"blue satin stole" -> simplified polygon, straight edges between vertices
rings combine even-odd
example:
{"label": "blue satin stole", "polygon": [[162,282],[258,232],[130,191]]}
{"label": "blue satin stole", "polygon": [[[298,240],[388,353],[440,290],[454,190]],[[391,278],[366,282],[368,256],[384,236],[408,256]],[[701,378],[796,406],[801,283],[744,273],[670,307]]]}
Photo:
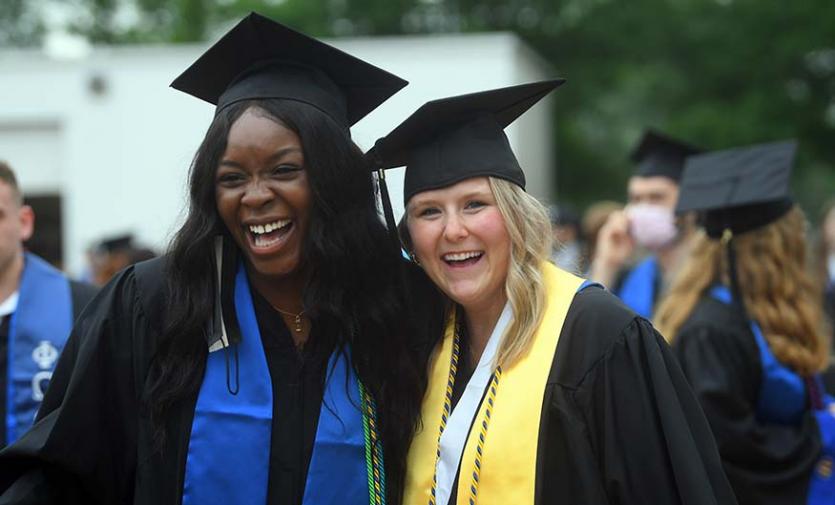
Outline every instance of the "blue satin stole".
{"label": "blue satin stole", "polygon": [[[239,265],[235,281],[234,302],[242,337],[238,347],[238,394],[231,394],[227,387],[227,358],[232,367],[231,348],[222,349],[209,354],[204,378],[197,400],[187,456],[182,505],[251,505],[266,504],[269,472],[273,405],[272,384],[244,265]],[[329,362],[327,380],[303,500],[304,505],[322,505],[331,504],[366,505],[370,503],[359,382],[348,361],[348,353],[335,352]]]}
{"label": "blue satin stole", "polygon": [[625,304],[639,315],[648,319],[652,317],[655,301],[655,292],[657,277],[659,274],[657,260],[654,256],[650,256],[636,265],[626,276],[621,285],[617,295]]}
{"label": "blue satin stole", "polygon": [[[757,417],[760,422],[793,425],[799,424],[808,407],[808,396],[805,381],[796,373],[778,361],[771,351],[758,323],[752,319],[749,323],[757,345],[762,368],[762,376],[757,405]],[[823,394],[824,409],[814,411],[820,434],[822,451],[815,470],[812,474],[807,495],[807,504],[812,505],[835,504],[835,480],[832,471],[835,454],[835,418],[829,408],[833,405],[833,398]],[[710,293],[713,298],[726,304],[734,302],[729,288],[720,285],[712,287]],[[819,376],[814,376],[819,392],[824,392],[823,383]]]}
{"label": "blue satin stole", "polygon": [[60,353],[72,328],[73,312],[70,283],[62,273],[37,256],[27,253],[24,257],[24,267],[19,287],[19,296],[17,308],[11,316],[9,325],[6,412],[6,440],[9,445],[22,435],[32,424]]}
{"label": "blue satin stole", "polygon": [[[773,354],[757,322],[752,320],[749,324],[757,345],[762,369],[762,376],[757,405],[757,417],[761,422],[793,425],[800,422],[807,407],[807,391],[803,378],[777,360]],[[711,288],[711,297],[726,304],[731,304],[733,301],[731,292],[727,287],[719,285]]]}

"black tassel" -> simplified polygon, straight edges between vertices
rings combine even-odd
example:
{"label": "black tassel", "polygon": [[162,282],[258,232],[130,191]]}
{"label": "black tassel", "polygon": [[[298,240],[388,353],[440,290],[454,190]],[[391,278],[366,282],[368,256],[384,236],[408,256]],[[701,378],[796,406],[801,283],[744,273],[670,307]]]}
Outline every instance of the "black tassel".
{"label": "black tassel", "polygon": [[235,294],[235,279],[237,274],[238,264],[238,249],[236,245],[229,237],[223,236],[221,280],[220,292],[221,294],[221,308],[229,345],[238,344],[241,340],[241,334],[237,317],[234,300]]}
{"label": "black tassel", "polygon": [[[239,358],[238,347],[241,340],[241,334],[234,305],[235,285],[235,278],[237,274],[238,262],[238,248],[229,237],[223,236],[221,240],[220,269],[219,286],[215,286],[217,294],[216,301],[218,305],[215,318],[215,325],[218,337],[222,338],[224,330],[227,340],[223,349],[225,361],[227,391],[233,395],[237,395],[240,387],[239,380]],[[222,316],[222,325],[218,323]],[[232,356],[230,361],[230,351]],[[234,371],[230,369],[234,366]]]}
{"label": "black tassel", "polygon": [[740,287],[738,277],[736,265],[737,265],[735,249],[735,245],[733,241],[733,234],[730,229],[726,229],[723,234],[721,242],[725,245],[728,263],[728,273],[730,282],[730,286],[734,301],[738,304],[746,320],[749,319]]}
{"label": "black tassel", "polygon": [[[223,349],[225,358],[226,372],[226,379],[227,389],[230,394],[234,395],[238,394],[240,385],[239,382],[239,358],[238,349],[239,343],[231,344]],[[234,388],[231,382],[230,363],[229,354],[231,348],[233,352],[234,380]]]}
{"label": "black tassel", "polygon": [[384,217],[391,240],[399,254],[401,250],[401,245],[394,216],[389,193],[385,177],[385,169],[382,161],[380,140],[378,140],[374,148],[370,149],[366,154],[366,159],[372,169],[376,169]]}
{"label": "black tassel", "polygon": [[385,178],[385,171],[382,169],[378,169],[378,179],[385,220],[392,241],[396,246],[399,251],[400,248],[400,242],[389,194]]}

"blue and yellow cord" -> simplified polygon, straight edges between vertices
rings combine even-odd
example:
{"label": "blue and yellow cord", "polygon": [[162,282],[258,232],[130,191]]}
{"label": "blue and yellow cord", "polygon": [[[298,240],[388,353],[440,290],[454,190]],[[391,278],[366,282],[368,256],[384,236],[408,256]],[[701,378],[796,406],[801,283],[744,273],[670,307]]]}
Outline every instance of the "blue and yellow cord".
{"label": "blue and yellow cord", "polygon": [[[469,505],[476,505],[477,499],[484,443],[486,438],[490,420],[494,406],[496,394],[502,373],[501,367],[497,367],[492,376],[486,398],[487,404],[480,428],[476,451],[475,468],[472,475],[470,490]],[[441,454],[440,447],[440,442],[452,409],[451,405],[454,385],[459,361],[460,349],[460,334],[456,330],[454,338],[447,385],[438,438],[435,466],[436,467]],[[434,473],[429,505],[436,505],[437,472]]]}

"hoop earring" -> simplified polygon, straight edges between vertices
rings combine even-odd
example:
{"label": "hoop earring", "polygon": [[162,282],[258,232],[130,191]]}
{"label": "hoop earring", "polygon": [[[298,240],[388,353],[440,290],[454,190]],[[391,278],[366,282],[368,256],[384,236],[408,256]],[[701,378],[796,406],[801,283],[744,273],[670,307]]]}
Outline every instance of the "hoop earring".
{"label": "hoop earring", "polygon": [[411,261],[417,265],[417,266],[421,266],[421,264],[418,258],[414,252],[415,251],[410,251],[409,254]]}

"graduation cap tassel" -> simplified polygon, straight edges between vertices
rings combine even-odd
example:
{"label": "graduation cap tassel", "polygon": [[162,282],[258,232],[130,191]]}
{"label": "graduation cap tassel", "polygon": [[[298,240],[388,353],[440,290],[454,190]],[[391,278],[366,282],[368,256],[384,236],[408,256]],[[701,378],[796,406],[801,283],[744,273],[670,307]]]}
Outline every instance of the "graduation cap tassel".
{"label": "graduation cap tassel", "polygon": [[[214,312],[209,330],[209,341],[210,353],[215,347],[223,349],[225,361],[227,390],[231,395],[237,395],[239,388],[239,364],[238,345],[241,340],[241,336],[234,304],[234,294],[238,264],[237,249],[230,239],[221,235],[216,238],[215,247],[215,266],[217,270],[214,287],[216,295]],[[234,354],[230,361],[230,352]]]}
{"label": "graduation cap tassel", "polygon": [[[234,395],[238,394],[240,385],[239,382],[239,361],[238,344],[234,343],[224,348],[224,352],[226,368],[226,377],[227,389],[230,394]],[[234,387],[232,383],[230,369],[230,348],[232,348],[233,355],[234,377]]]}
{"label": "graduation cap tassel", "polygon": [[222,262],[220,284],[221,308],[226,335],[228,340],[227,345],[234,345],[239,343],[242,338],[239,324],[235,307],[235,294],[236,278],[239,265],[238,250],[232,239],[224,235],[223,240]]}
{"label": "graduation cap tassel", "polygon": [[721,241],[725,245],[727,255],[730,285],[734,300],[738,303],[745,318],[748,319],[748,315],[745,306],[740,287],[737,272],[736,263],[735,245],[733,241],[733,232],[727,227],[723,233]]}
{"label": "graduation cap tassel", "polygon": [[385,172],[382,168],[377,171],[382,202],[386,224],[393,243],[396,245],[397,249],[400,249],[400,242],[397,230],[397,226],[394,218],[393,211],[385,178]]}

